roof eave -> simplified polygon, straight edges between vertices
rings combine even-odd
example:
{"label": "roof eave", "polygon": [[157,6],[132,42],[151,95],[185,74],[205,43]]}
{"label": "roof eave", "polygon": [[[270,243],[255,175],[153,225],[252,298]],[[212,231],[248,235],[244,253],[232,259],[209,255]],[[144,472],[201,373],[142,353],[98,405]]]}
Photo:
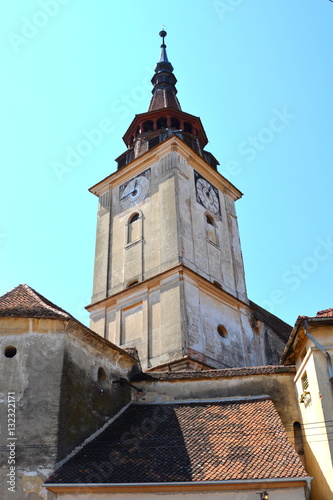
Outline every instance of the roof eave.
{"label": "roof eave", "polygon": [[280,363],[283,364],[287,361],[289,356],[290,356],[293,345],[298,335],[299,329],[302,324],[306,320],[308,324],[333,324],[333,317],[316,317],[298,316],[287,343],[281,357]]}
{"label": "roof eave", "polygon": [[160,491],[190,491],[235,490],[265,488],[290,488],[301,487],[309,485],[313,478],[309,476],[301,477],[279,478],[246,479],[242,480],[209,481],[177,482],[136,483],[90,483],[86,484],[82,483],[76,484],[70,483],[66,484],[48,483],[44,483],[43,487],[54,493],[77,492],[75,493],[86,492],[139,492],[143,491],[147,492]]}

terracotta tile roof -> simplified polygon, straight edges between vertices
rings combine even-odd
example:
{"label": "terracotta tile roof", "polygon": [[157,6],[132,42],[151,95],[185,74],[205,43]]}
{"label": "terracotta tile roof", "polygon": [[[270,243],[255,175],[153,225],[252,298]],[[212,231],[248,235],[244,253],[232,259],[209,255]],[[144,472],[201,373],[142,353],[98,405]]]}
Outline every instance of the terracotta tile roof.
{"label": "terracotta tile roof", "polygon": [[218,369],[214,369],[198,371],[170,372],[152,372],[140,373],[131,379],[132,381],[151,380],[187,379],[198,378],[219,378],[230,377],[274,374],[295,372],[295,366],[271,365],[265,366]]}
{"label": "terracotta tile roof", "polygon": [[43,318],[54,319],[74,319],[71,315],[51,302],[26,284],[21,284],[0,297],[0,316],[15,317]]}
{"label": "terracotta tile roof", "polygon": [[298,456],[289,442],[280,419],[271,400],[262,397],[257,399],[201,402],[187,402],[175,404],[132,404],[98,436],[87,444],[61,467],[53,473],[46,483],[57,484],[103,484],[213,481],[279,478],[302,478],[308,476]]}
{"label": "terracotta tile roof", "polygon": [[317,312],[316,318],[317,317],[333,317],[333,308],[329,308],[329,309],[324,310]]}

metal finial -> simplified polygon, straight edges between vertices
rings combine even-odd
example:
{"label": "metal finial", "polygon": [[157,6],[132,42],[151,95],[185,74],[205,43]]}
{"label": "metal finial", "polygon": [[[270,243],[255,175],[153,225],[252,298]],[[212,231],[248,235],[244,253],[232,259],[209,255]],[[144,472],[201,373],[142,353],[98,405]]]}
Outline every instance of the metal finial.
{"label": "metal finial", "polygon": [[164,40],[164,39],[167,35],[167,33],[164,29],[164,24],[162,28],[162,29],[159,33],[159,34],[162,38],[162,43],[161,47],[166,47]]}

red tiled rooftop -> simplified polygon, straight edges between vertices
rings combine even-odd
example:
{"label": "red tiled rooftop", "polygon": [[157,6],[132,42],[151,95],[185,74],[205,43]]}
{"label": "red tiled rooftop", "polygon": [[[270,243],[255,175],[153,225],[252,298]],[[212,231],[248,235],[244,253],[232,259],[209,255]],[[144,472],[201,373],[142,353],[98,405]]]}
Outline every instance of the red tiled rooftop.
{"label": "red tiled rooftop", "polygon": [[242,367],[218,369],[214,369],[197,371],[161,372],[147,372],[139,373],[130,379],[133,381],[145,381],[161,380],[186,379],[201,378],[199,379],[208,378],[215,378],[232,377],[266,375],[284,373],[295,373],[295,366],[271,365],[266,366]]}
{"label": "red tiled rooftop", "polygon": [[329,308],[329,309],[324,310],[317,312],[316,318],[317,317],[333,317],[333,308]]}
{"label": "red tiled rooftop", "polygon": [[21,284],[0,297],[0,316],[13,317],[45,318],[50,319],[73,319],[71,315],[44,297],[26,284]]}
{"label": "red tiled rooftop", "polygon": [[209,402],[188,402],[173,404],[133,404],[128,408],[98,436],[87,444],[52,475],[46,482],[50,484],[106,484],[172,482],[223,481],[232,480],[290,478],[305,478],[307,474],[297,454],[289,442],[280,419],[272,402],[266,398],[237,401]]}

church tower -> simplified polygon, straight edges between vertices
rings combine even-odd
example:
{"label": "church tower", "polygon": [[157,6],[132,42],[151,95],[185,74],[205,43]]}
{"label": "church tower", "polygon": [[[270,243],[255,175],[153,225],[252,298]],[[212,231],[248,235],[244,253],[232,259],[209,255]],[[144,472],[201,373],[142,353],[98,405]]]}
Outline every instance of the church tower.
{"label": "church tower", "polygon": [[207,138],[200,118],[182,111],[177,95],[175,74],[167,56],[165,43],[166,31],[159,33],[162,38],[161,57],[155,68],[151,101],[147,112],[135,116],[123,138],[127,148],[117,159],[117,170],[89,190],[99,198],[93,294],[91,305],[87,307],[91,315],[91,329],[121,347],[138,350],[142,368],[147,370],[195,370],[258,365],[276,362],[285,342],[260,320],[261,307],[255,311],[247,296],[238,227],[234,204],[241,196],[240,191],[217,171],[218,162],[213,155],[205,150]]}

